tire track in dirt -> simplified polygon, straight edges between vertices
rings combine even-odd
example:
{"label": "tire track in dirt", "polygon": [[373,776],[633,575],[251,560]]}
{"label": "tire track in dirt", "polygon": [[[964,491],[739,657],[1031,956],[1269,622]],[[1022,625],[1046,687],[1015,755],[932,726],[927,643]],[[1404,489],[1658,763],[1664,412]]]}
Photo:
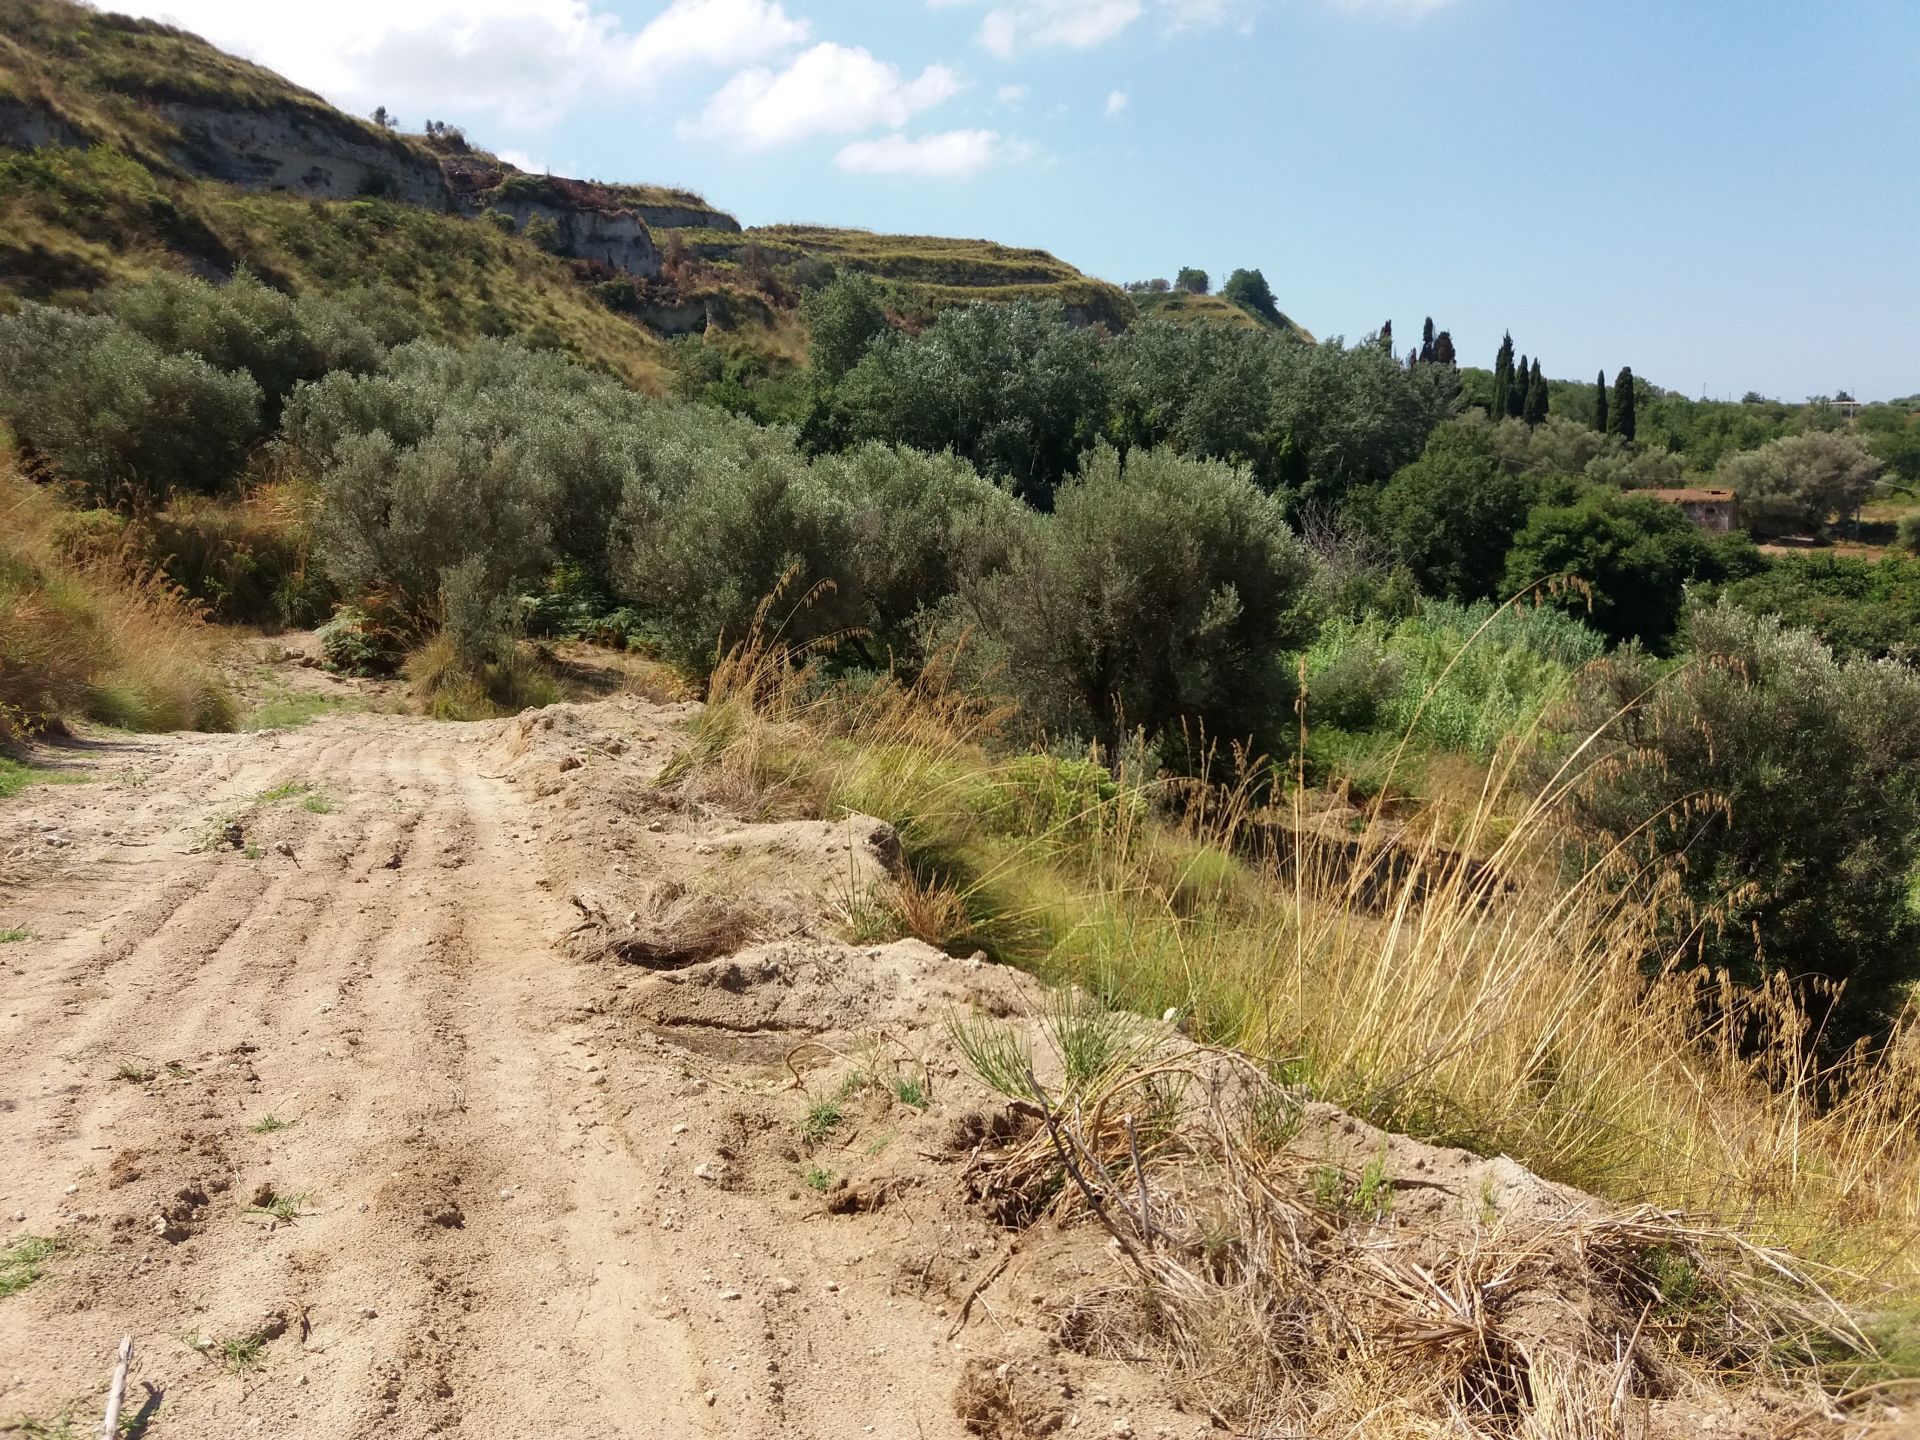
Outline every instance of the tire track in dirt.
{"label": "tire track in dirt", "polygon": [[[582,888],[623,911],[659,879],[760,903],[791,930],[848,882],[858,823],[751,827],[678,809],[650,785],[675,743],[672,710],[618,702],[527,720],[465,727],[368,714],[331,716],[296,732],[96,742],[83,760],[100,784],[38,789],[0,811],[0,851],[27,854],[29,882],[0,891],[0,920],[36,936],[1,953],[0,1231],[60,1237],[48,1280],[1,1306],[0,1418],[91,1410],[119,1335],[136,1335],[136,1381],[163,1387],[150,1439],[287,1435],[379,1440],[640,1435],[656,1440],[962,1435],[951,1395],[971,1342],[946,1336],[952,1284],[996,1243],[991,1227],[917,1188],[945,1121],[898,1105],[813,1158],[841,1173],[883,1172],[846,1206],[805,1188],[789,1049],[840,1030],[807,1064],[837,1063],[880,1006],[910,1018],[953,989],[955,964],[927,951],[899,964],[814,937],[711,962],[694,985],[570,953]],[[233,815],[251,852],[194,844]],[[328,803],[257,798],[296,783]]]}

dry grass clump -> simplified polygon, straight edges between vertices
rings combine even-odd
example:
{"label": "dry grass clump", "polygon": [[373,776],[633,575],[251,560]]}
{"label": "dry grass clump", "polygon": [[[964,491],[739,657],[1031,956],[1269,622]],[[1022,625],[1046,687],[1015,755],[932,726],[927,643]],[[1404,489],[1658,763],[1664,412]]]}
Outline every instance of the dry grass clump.
{"label": "dry grass clump", "polygon": [[1340,1122],[1240,1054],[1159,1038],[1083,1005],[1064,1007],[1043,1025],[1063,1078],[1043,1086],[1012,1026],[989,1044],[990,1022],[967,1022],[955,1035],[984,1080],[1007,1093],[1028,1123],[1001,1147],[977,1151],[967,1176],[975,1195],[1004,1220],[1102,1226],[1114,1264],[1104,1281],[1061,1298],[1060,1337],[1084,1352],[1152,1364],[1168,1373],[1185,1400],[1234,1434],[1537,1437],[1683,1435],[1696,1414],[1758,1414],[1796,1434],[1822,1433],[1832,1411],[1804,1379],[1804,1366],[1871,1350],[1815,1271],[1729,1231],[1647,1206],[1615,1214],[1573,1192],[1493,1184],[1502,1163],[1428,1150],[1416,1175],[1393,1173],[1412,1147],[1381,1151],[1357,1172],[1331,1163],[1310,1122]]}
{"label": "dry grass clump", "polygon": [[410,697],[422,712],[440,720],[469,721],[497,718],[560,700],[560,688],[549,671],[523,643],[511,642],[498,660],[477,663],[462,657],[452,637],[444,630],[434,633],[408,655],[402,667]]}
{"label": "dry grass clump", "polygon": [[88,564],[63,557],[54,541],[61,508],[0,458],[0,738],[18,738],[68,718],[85,717],[135,730],[226,729],[234,725],[234,705],[216,670],[219,639],[177,590],[156,575],[110,556]]}
{"label": "dry grass clump", "polygon": [[763,903],[691,889],[675,882],[659,880],[644,889],[634,907],[623,916],[608,912],[598,900],[578,893],[569,898],[583,918],[568,933],[570,948],[584,958],[619,961],[652,970],[674,970],[738,951],[756,942],[798,929],[797,916],[778,916]]}

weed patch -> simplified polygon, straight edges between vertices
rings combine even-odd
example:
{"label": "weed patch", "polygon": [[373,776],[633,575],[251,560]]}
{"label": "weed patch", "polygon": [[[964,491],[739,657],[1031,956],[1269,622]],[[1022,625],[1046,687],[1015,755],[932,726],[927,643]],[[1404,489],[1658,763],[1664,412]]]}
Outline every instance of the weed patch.
{"label": "weed patch", "polygon": [[0,1250],[0,1299],[9,1298],[22,1292],[43,1277],[45,1264],[62,1250],[62,1242],[53,1239],[33,1236],[21,1236]]}

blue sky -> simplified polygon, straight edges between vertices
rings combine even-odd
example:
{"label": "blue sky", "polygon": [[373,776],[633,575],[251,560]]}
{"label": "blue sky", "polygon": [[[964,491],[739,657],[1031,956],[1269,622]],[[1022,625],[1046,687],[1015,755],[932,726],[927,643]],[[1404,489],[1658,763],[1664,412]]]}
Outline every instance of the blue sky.
{"label": "blue sky", "polygon": [[1404,339],[1431,313],[1473,363],[1489,364],[1504,328],[1554,375],[1578,379],[1619,366],[1686,393],[1736,397],[1750,387],[1788,400],[1847,387],[1864,398],[1920,392],[1920,11],[1917,0],[894,0],[343,0],[319,7],[235,0],[137,0],[130,8],[171,19],[273,66],[357,112],[384,102],[411,128],[430,117],[463,124],[473,138],[534,169],[691,186],[748,223],[807,221],[986,238],[1047,248],[1091,273],[1121,282],[1199,265],[1221,280],[1236,265],[1261,267],[1286,311],[1317,334],[1359,336],[1390,316]]}

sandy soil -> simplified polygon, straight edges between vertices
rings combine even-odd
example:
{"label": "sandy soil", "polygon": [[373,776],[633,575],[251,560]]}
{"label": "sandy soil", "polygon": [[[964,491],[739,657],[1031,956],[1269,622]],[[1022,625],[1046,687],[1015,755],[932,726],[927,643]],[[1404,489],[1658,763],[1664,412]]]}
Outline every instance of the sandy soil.
{"label": "sandy soil", "polygon": [[[74,1433],[95,1433],[114,1348],[124,1333],[137,1342],[129,1402],[152,1436],[951,1436],[970,1433],[955,1404],[964,1377],[1027,1371],[1044,1379],[1046,1431],[1081,1418],[1094,1433],[1193,1434],[1198,1428],[1117,1367],[1077,1359],[1066,1375],[1019,1313],[1020,1263],[951,1338],[957,1299],[1004,1256],[1010,1240],[936,1180],[963,1161],[944,1136],[983,1092],[952,1063],[927,1067],[915,1046],[947,1009],[1027,982],[908,942],[856,950],[830,939],[824,917],[887,867],[890,832],[873,821],[755,826],[683,813],[647,783],[672,752],[677,709],[618,699],[468,727],[373,713],[331,714],[298,730],[85,741],[55,757],[91,783],[36,786],[0,806],[0,926],[30,935],[0,948],[0,1240],[58,1240],[41,1280],[0,1304],[0,1428],[73,1415]],[[932,1090],[924,1108],[866,1091],[818,1146],[800,1138],[807,1107],[877,1047]],[[704,904],[709,948],[622,964],[636,934],[679,925]]]}

